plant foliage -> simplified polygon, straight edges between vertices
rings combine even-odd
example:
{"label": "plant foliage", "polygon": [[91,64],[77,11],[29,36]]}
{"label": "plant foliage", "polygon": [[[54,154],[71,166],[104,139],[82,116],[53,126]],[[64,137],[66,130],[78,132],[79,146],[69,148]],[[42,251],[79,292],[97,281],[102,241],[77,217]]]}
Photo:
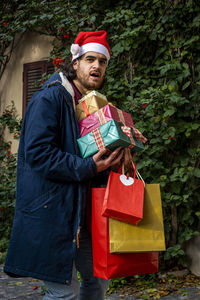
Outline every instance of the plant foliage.
{"label": "plant foliage", "polygon": [[[107,29],[109,42],[112,52],[112,58],[108,65],[107,82],[103,92],[119,107],[131,113],[136,126],[148,139],[145,150],[136,157],[137,166],[147,183],[157,182],[161,184],[161,189],[167,248],[164,258],[171,262],[181,262],[184,255],[182,244],[193,236],[199,233],[200,169],[200,146],[199,142],[200,124],[199,102],[200,86],[200,43],[199,38],[200,12],[198,0],[177,0],[173,1],[163,0],[143,0],[99,1],[85,0],[81,2],[77,0],[69,1],[60,0],[26,1],[12,0],[8,3],[2,4],[2,25],[0,29],[1,46],[0,50],[1,72],[5,67],[9,56],[6,50],[9,44],[11,52],[16,34],[31,31],[54,36],[53,47],[50,58],[56,61],[64,59],[70,60],[69,48],[79,31]],[[14,191],[13,185],[10,191]]]}
{"label": "plant foliage", "polygon": [[[0,262],[1,260],[1,255],[6,251],[8,246],[8,242],[10,235],[14,212],[15,197],[16,189],[16,169],[17,159],[16,154],[11,153],[11,142],[5,142],[3,138],[1,138],[0,143]],[[20,133],[21,124],[21,120],[17,117],[15,108],[13,102],[12,105],[6,108],[6,109],[2,116],[0,116],[0,131],[3,137],[6,126],[12,134],[15,139],[19,139]]]}

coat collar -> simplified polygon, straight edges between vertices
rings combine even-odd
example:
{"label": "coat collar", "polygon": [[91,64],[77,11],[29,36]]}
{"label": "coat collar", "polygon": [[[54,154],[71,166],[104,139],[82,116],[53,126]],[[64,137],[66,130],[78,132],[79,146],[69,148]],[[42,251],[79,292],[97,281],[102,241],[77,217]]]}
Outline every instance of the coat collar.
{"label": "coat collar", "polygon": [[63,73],[64,72],[60,72],[59,74],[61,78],[62,84],[65,88],[70,94],[72,96],[73,104],[74,110],[76,106],[75,105],[75,96],[74,91],[69,81]]}

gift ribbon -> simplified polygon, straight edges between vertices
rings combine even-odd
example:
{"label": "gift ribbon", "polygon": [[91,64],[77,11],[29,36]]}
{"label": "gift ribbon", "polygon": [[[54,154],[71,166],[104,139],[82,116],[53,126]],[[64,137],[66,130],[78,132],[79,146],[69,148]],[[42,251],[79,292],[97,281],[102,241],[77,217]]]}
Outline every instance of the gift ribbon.
{"label": "gift ribbon", "polygon": [[99,128],[97,128],[92,131],[92,132],[95,142],[97,146],[98,150],[100,150],[106,147],[105,146],[105,145],[101,134]]}
{"label": "gift ribbon", "polygon": [[122,111],[118,109],[117,108],[118,115],[121,123],[123,123],[125,126],[125,119]]}
{"label": "gift ribbon", "polygon": [[106,123],[107,123],[107,121],[103,111],[102,110],[98,110],[100,111],[97,111],[97,115],[100,125],[102,125]]}
{"label": "gift ribbon", "polygon": [[132,129],[133,127],[134,134],[136,138],[144,143],[148,142],[147,141],[147,139],[143,136],[141,132],[133,126]]}
{"label": "gift ribbon", "polygon": [[131,148],[130,149],[134,147],[136,145],[131,132],[131,128],[127,126],[122,126],[121,128],[123,132],[127,134],[131,141],[131,145],[127,148]]}
{"label": "gift ribbon", "polygon": [[81,103],[83,107],[84,111],[86,115],[87,118],[90,114],[88,110],[87,105],[84,99]]}

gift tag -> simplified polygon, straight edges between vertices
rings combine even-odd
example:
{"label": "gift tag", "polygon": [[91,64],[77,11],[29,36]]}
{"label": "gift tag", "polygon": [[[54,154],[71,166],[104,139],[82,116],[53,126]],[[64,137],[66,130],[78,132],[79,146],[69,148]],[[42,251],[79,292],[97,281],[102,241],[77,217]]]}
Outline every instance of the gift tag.
{"label": "gift tag", "polygon": [[129,186],[133,184],[134,183],[134,179],[132,177],[128,177],[128,179],[126,175],[122,174],[120,177],[120,181],[126,186]]}

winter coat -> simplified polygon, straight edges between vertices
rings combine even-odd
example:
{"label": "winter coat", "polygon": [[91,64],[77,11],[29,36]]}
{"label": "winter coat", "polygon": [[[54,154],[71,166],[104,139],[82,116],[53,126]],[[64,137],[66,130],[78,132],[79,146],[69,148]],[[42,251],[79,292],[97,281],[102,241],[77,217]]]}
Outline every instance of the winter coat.
{"label": "winter coat", "polygon": [[16,200],[15,213],[12,232],[4,269],[7,274],[12,275],[28,276],[44,280],[71,284],[72,266],[76,248],[77,233],[79,226],[83,225],[85,216],[87,182],[96,175],[96,167],[93,158],[81,159],[76,140],[79,136],[79,129],[73,106],[72,97],[61,83],[60,75],[54,74],[39,91],[34,94],[28,105],[22,127],[18,155]]}

